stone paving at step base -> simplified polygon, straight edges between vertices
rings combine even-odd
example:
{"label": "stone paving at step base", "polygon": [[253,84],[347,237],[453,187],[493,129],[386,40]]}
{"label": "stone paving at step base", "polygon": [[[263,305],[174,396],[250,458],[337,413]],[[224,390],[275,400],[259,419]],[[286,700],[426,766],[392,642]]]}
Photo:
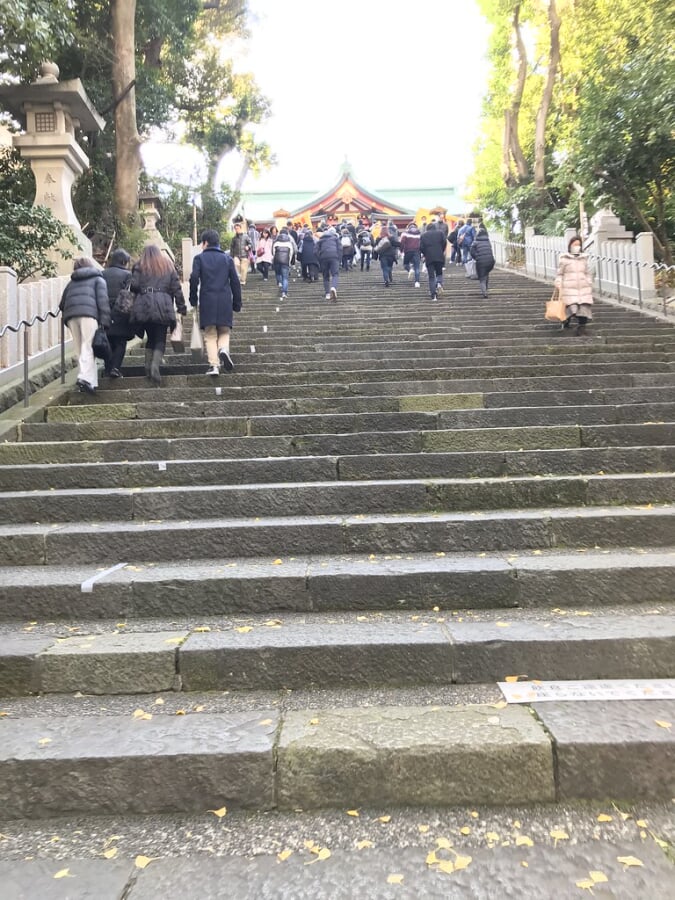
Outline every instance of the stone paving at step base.
{"label": "stone paving at step base", "polygon": [[[23,421],[0,416],[0,712],[1,874],[17,896],[160,897],[170,883],[185,895],[218,896],[225,880],[237,897],[562,896],[668,896],[671,798],[675,797],[675,700],[505,704],[496,681],[675,678],[675,328],[626,308],[599,303],[589,338],[573,338],[541,319],[546,287],[509,273],[495,273],[488,302],[458,270],[449,269],[443,299],[434,304],[399,279],[385,292],[375,276],[344,275],[337,304],[328,304],[297,281],[282,305],[261,282],[251,282],[232,339],[235,373],[212,380],[189,354],[167,356],[160,389],[148,388],[137,351],[128,354],[123,379],[104,383],[94,399],[66,389]],[[150,839],[147,816],[208,816],[222,808],[246,834],[273,820],[277,842],[230,844],[212,835],[217,859],[193,859],[169,837]],[[44,852],[45,816],[116,816],[110,835],[135,832],[137,841],[105,857],[113,845]],[[532,846],[515,835],[471,844],[473,806],[481,805],[481,822],[514,804],[535,804],[540,837]],[[610,798],[635,804],[625,822],[644,821],[638,805],[652,804],[652,826],[588,835],[585,810],[565,807],[565,802]],[[361,829],[362,849],[322,812],[309,812],[327,807]],[[363,822],[383,830],[388,815],[398,828],[382,847]],[[317,833],[286,844],[284,830],[298,837],[298,822],[316,823]],[[427,810],[439,827],[424,833],[417,807]],[[504,820],[480,834],[505,832]],[[159,856],[142,869],[134,858]]]}

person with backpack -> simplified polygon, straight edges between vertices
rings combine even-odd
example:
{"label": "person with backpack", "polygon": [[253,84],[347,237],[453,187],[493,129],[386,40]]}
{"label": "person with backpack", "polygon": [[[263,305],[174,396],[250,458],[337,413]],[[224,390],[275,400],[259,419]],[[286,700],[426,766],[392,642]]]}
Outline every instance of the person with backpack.
{"label": "person with backpack", "polygon": [[461,248],[458,243],[458,237],[460,229],[465,225],[464,221],[460,218],[448,237],[448,241],[451,245],[452,248],[450,260],[451,264],[461,265]]}
{"label": "person with backpack", "polygon": [[331,226],[322,232],[317,245],[317,253],[323,279],[325,299],[333,302],[337,302],[337,292],[340,261],[342,257],[342,249],[340,240],[335,229]]}
{"label": "person with backpack", "polygon": [[404,268],[408,274],[408,281],[414,276],[416,289],[420,287],[420,268],[421,260],[420,249],[421,235],[419,229],[413,220],[408,226],[401,238],[401,249],[403,253],[403,264]]}
{"label": "person with backpack", "polygon": [[317,281],[319,273],[319,262],[317,254],[316,242],[313,234],[310,228],[306,227],[303,233],[298,253],[301,266],[302,280],[308,283]]}
{"label": "person with backpack", "polygon": [[470,258],[470,249],[474,239],[475,239],[475,230],[471,221],[472,220],[467,220],[466,224],[459,229],[458,234],[458,246],[461,247],[462,257],[462,263],[466,264]]}
{"label": "person with backpack", "polygon": [[363,272],[365,264],[366,271],[369,271],[372,257],[373,247],[373,238],[370,231],[366,226],[358,233],[358,245],[360,253],[360,267]]}
{"label": "person with backpack", "polygon": [[375,252],[377,255],[381,267],[385,288],[388,288],[393,282],[393,267],[397,254],[397,247],[394,241],[393,235],[386,229],[383,229],[379,240],[375,247]]}
{"label": "person with backpack", "polygon": [[488,286],[489,274],[495,266],[495,260],[491,244],[487,230],[482,222],[479,225],[475,240],[471,243],[470,254],[476,264],[476,272],[483,298],[487,298],[488,294]]}
{"label": "person with backpack", "polygon": [[346,226],[341,229],[340,239],[341,251],[342,251],[341,264],[342,268],[347,271],[352,267],[352,263],[355,252],[355,246],[352,238]]}
{"label": "person with backpack", "polygon": [[128,252],[121,247],[112,252],[108,266],[101,274],[106,284],[111,313],[112,322],[107,332],[112,354],[106,363],[104,372],[108,377],[115,378],[123,377],[120,371],[127,347],[127,342],[133,338],[135,333],[134,329],[130,322],[130,310],[124,311],[116,306],[119,295],[122,290],[128,289],[131,278],[130,266],[131,258]]}
{"label": "person with backpack", "polygon": [[245,223],[242,221],[234,221],[234,230],[235,233],[230,245],[230,254],[234,262],[239,279],[242,286],[246,284],[247,275],[249,268],[249,255],[252,249],[252,243],[247,231],[244,230]]}
{"label": "person with backpack", "polygon": [[273,245],[273,260],[277,277],[277,281],[281,294],[281,300],[287,299],[288,295],[289,275],[291,265],[293,265],[297,252],[297,246],[286,227],[283,227]]}

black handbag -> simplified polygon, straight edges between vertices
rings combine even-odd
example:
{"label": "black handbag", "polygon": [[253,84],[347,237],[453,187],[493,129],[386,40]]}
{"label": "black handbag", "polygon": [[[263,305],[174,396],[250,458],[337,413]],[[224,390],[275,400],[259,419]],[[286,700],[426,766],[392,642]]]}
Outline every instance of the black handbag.
{"label": "black handbag", "polygon": [[114,302],[112,311],[114,315],[121,316],[130,316],[133,306],[134,296],[128,288],[122,288]]}
{"label": "black handbag", "polygon": [[98,327],[95,333],[92,343],[93,352],[95,357],[105,361],[109,359],[112,353],[110,345],[105,329],[101,327]]}

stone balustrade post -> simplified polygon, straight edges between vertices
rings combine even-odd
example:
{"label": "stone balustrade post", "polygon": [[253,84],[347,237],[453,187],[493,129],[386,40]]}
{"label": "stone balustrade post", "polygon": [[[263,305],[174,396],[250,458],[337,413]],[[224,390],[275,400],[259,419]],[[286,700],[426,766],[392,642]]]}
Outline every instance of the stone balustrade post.
{"label": "stone balustrade post", "polygon": [[[0,267],[0,328],[8,324],[16,325],[19,319],[18,282],[16,273],[11,267]],[[0,368],[7,368],[19,362],[19,336],[9,331],[0,341]]]}

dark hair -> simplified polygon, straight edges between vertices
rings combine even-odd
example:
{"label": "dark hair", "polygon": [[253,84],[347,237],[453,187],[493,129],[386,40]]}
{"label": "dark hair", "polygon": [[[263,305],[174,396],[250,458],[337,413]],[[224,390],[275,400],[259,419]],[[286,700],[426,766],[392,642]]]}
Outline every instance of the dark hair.
{"label": "dark hair", "polygon": [[207,229],[202,233],[201,238],[201,243],[205,243],[209,246],[219,246],[220,242],[220,237],[219,233],[215,230],[211,229]]}
{"label": "dark hair", "polygon": [[138,269],[144,274],[156,277],[160,277],[170,272],[174,267],[172,262],[168,256],[158,247],[154,244],[146,244],[137,265]]}
{"label": "dark hair", "polygon": [[129,253],[124,248],[118,248],[111,253],[109,264],[111,266],[126,267],[129,263],[131,258]]}
{"label": "dark hair", "polygon": [[92,257],[83,256],[74,259],[73,264],[73,271],[83,268],[99,268],[96,262]]}
{"label": "dark hair", "polygon": [[567,252],[571,252],[572,243],[573,244],[578,242],[583,250],[583,243],[582,239],[580,235],[576,235],[572,237],[568,243]]}

